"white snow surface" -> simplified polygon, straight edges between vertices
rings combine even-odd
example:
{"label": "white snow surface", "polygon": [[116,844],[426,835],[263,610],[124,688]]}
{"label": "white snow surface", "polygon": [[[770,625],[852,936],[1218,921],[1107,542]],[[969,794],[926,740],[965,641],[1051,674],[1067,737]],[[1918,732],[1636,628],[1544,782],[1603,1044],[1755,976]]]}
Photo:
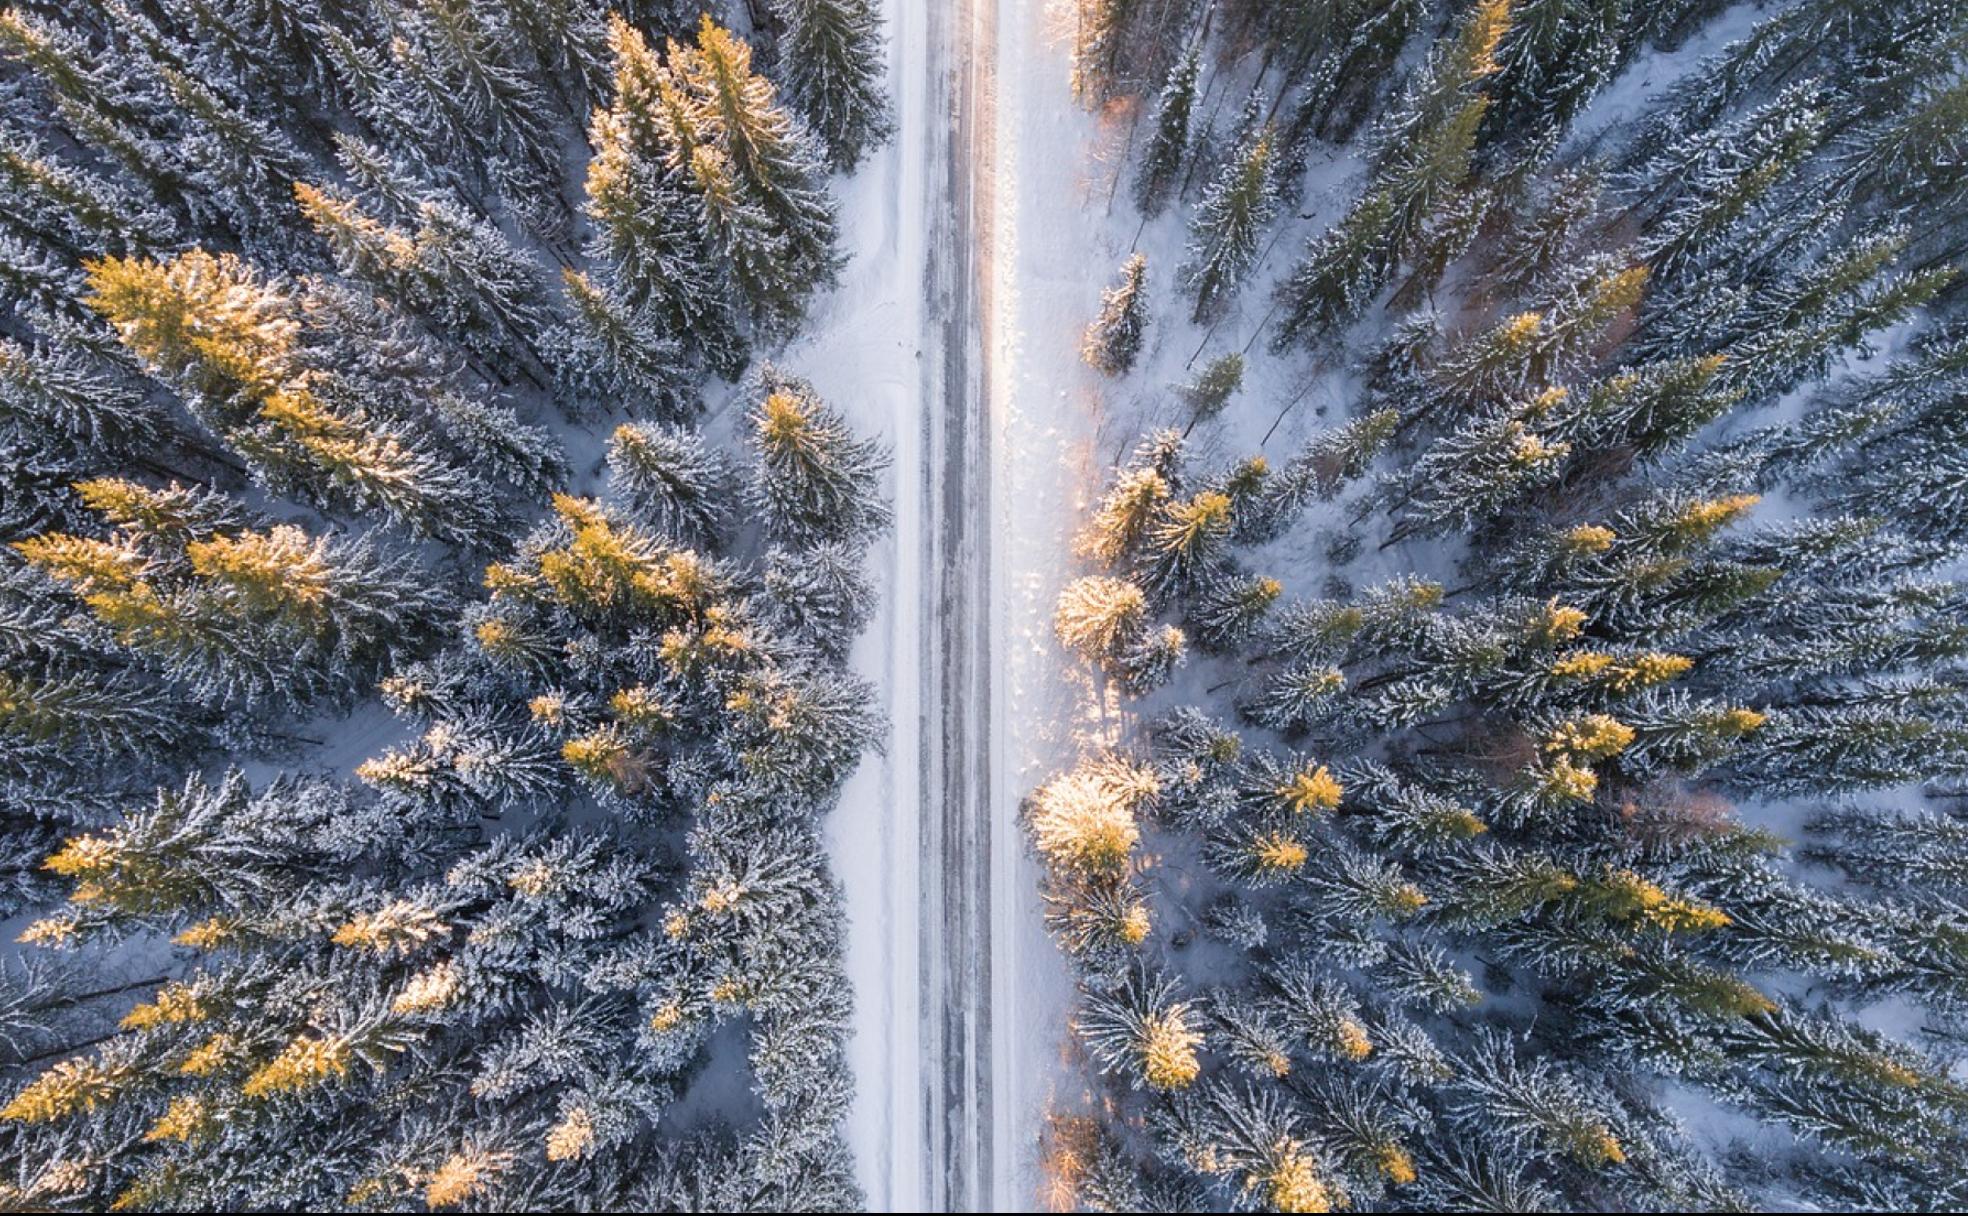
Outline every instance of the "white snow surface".
{"label": "white snow surface", "polygon": [[[1015,815],[1022,794],[1071,757],[1083,734],[1107,730],[1058,662],[1049,624],[1052,599],[1069,571],[1069,537],[1108,460],[1095,442],[1105,410],[1098,378],[1078,361],[1078,334],[1127,242],[1104,212],[1108,180],[1088,177],[1115,134],[1074,102],[1068,88],[1068,51],[1059,34],[1060,3],[997,0],[996,95],[982,98],[981,128],[996,127],[996,155],[977,233],[989,371],[994,484],[991,705],[992,786],[992,1207],[1029,1208],[1036,1198],[1036,1131],[1043,1112],[1075,1074],[1060,1065],[1071,980],[1040,924],[1037,867],[1026,851]],[[894,444],[896,527],[870,554],[882,608],[853,654],[854,668],[881,690],[889,724],[885,748],[862,764],[827,823],[828,843],[850,920],[847,966],[857,996],[851,1057],[857,1095],[848,1131],[871,1210],[922,1210],[933,1163],[925,1161],[924,1063],[921,1057],[925,949],[920,846],[921,733],[935,708],[923,704],[922,640],[936,625],[924,617],[923,535],[939,470],[925,468],[923,400],[928,222],[948,179],[936,156],[947,113],[925,104],[944,48],[928,46],[928,19],[914,0],[887,0],[885,11],[898,135],[840,187],[848,265],[843,280],[778,362],[808,379],[862,431],[883,434]]]}
{"label": "white snow surface", "polygon": [[992,781],[993,815],[993,1197],[1000,1210],[1041,1206],[1036,1141],[1045,1111],[1076,1096],[1058,1090],[1081,1086],[1080,1073],[1067,1061],[1066,1018],[1072,992],[1069,971],[1045,934],[1038,910],[1039,868],[1016,821],[1024,794],[1070,760],[1081,736],[1109,731],[1112,724],[1061,660],[1049,623],[1058,588],[1071,574],[1070,539],[1105,466],[1097,438],[1107,408],[1097,377],[1078,357],[1078,337],[1125,252],[1105,214],[1105,175],[1099,171],[1111,133],[1069,95],[1068,55],[1073,5],[1042,0],[998,0],[996,95],[993,204],[985,299],[993,452],[992,634],[995,644]]}
{"label": "white snow surface", "polygon": [[942,116],[926,112],[926,18],[915,0],[885,0],[891,88],[898,120],[898,135],[846,179],[837,179],[847,262],[839,287],[818,308],[803,337],[776,359],[786,370],[810,378],[824,399],[842,410],[859,433],[883,436],[894,447],[895,467],[890,486],[897,524],[868,555],[881,606],[851,655],[854,669],[880,691],[888,730],[881,752],[866,758],[844,789],[841,804],[827,819],[825,833],[834,870],[843,885],[849,927],[846,967],[854,991],[855,1017],[849,1057],[857,1092],[848,1130],[869,1209],[890,1212],[918,1207],[924,1178],[920,1047],[920,906],[917,781],[921,729],[922,541],[924,502],[921,364],[925,316],[923,279],[933,126]]}

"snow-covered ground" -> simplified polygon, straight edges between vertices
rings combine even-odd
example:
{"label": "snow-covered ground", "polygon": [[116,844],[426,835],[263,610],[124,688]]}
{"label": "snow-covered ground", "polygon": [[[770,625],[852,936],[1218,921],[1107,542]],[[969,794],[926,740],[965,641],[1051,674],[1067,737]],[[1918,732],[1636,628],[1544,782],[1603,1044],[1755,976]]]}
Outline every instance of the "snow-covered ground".
{"label": "snow-covered ground", "polygon": [[[1167,391],[1205,335],[1179,323],[1154,333],[1141,372],[1106,382],[1079,359],[1079,335],[1115,270],[1137,241],[1150,252],[1160,299],[1171,297],[1184,234],[1175,214],[1142,228],[1119,184],[1132,113],[1088,113],[1070,92],[1071,0],[975,0],[935,7],[893,0],[886,7],[898,135],[841,189],[848,264],[842,283],[779,362],[810,379],[860,427],[894,443],[897,528],[872,554],[883,607],[853,657],[858,670],[884,692],[888,745],[852,779],[827,831],[850,918],[848,967],[856,992],[854,1147],[871,1209],[1024,1208],[1042,1202],[1037,1145],[1047,1111],[1088,1100],[1068,1053],[1069,971],[1042,930],[1038,870],[1016,821],[1023,795],[1086,748],[1118,737],[1120,712],[1059,657],[1049,621],[1059,587],[1074,573],[1071,538],[1113,459],[1145,426],[1182,421]],[[1254,403],[1196,438],[1209,450],[1254,448],[1304,372],[1253,358]],[[964,605],[950,594],[966,513],[988,499],[988,605]],[[1241,345],[1255,318],[1233,318],[1211,343]],[[979,797],[984,822],[967,825],[948,803]],[[1294,419],[1268,445],[1287,452],[1307,427]],[[983,670],[965,673],[956,648],[982,646]],[[952,731],[985,754],[948,755]],[[943,619],[984,607],[984,622]]]}
{"label": "snow-covered ground", "polygon": [[881,608],[854,651],[853,664],[882,694],[889,732],[882,753],[863,761],[826,826],[835,873],[843,883],[849,925],[847,965],[855,996],[855,1029],[849,1053],[857,1090],[849,1131],[868,1204],[873,1211],[919,1208],[924,1173],[920,977],[921,936],[919,843],[922,712],[922,532],[925,522],[923,402],[926,238],[930,183],[941,178],[930,163],[940,116],[930,111],[929,17],[914,0],[887,0],[891,87],[899,122],[897,136],[849,179],[838,181],[848,263],[840,286],[816,312],[803,338],[780,356],[782,365],[811,379],[826,399],[843,410],[860,433],[880,435],[894,446],[895,529],[870,553]]}
{"label": "snow-covered ground", "polygon": [[1127,248],[1107,216],[1107,176],[1098,170],[1113,153],[1114,132],[1078,105],[1069,88],[1072,4],[1034,0],[998,0],[994,192],[986,315],[991,414],[996,436],[994,483],[994,635],[997,667],[993,712],[993,939],[995,1207],[1014,1210],[1038,1205],[1037,1138],[1046,1110],[1073,1097],[1057,1088],[1077,1084],[1078,1072],[1062,1062],[1071,991],[1068,970],[1044,933],[1037,905],[1039,870],[1015,821],[1019,800],[1053,770],[1070,762],[1081,739],[1111,725],[1061,660],[1049,623],[1058,589],[1071,575],[1071,538],[1110,456],[1097,442],[1108,406],[1099,377],[1078,359],[1079,336]]}

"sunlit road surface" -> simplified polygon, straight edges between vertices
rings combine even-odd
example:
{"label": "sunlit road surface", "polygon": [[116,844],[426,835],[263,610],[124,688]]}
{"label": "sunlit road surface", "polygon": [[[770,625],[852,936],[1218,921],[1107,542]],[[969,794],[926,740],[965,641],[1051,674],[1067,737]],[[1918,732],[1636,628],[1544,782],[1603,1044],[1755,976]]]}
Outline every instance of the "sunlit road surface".
{"label": "sunlit road surface", "polygon": [[989,281],[993,120],[990,98],[997,29],[995,0],[927,3],[931,113],[944,115],[928,178],[928,348],[925,361],[924,501],[931,515],[923,532],[922,779],[922,1026],[925,1155],[924,1205],[927,1210],[990,1210],[995,1204],[991,1048],[992,879],[993,833],[1010,827],[992,823],[992,727],[991,440],[984,287]]}

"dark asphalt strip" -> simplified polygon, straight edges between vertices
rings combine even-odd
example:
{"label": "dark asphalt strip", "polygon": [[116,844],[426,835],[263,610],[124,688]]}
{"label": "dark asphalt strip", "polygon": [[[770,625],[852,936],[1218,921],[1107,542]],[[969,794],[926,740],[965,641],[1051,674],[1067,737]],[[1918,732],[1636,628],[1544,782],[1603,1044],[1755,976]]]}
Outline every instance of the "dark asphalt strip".
{"label": "dark asphalt strip", "polygon": [[922,775],[922,972],[930,989],[923,1004],[926,1161],[925,1197],[931,1210],[988,1210],[993,1204],[991,1077],[991,738],[991,436],[982,290],[988,268],[991,122],[988,94],[995,40],[995,0],[930,5],[930,102],[948,113],[936,150],[943,158],[945,194],[929,199],[931,236],[925,282],[934,348],[924,365],[924,496],[932,515],[925,530]]}

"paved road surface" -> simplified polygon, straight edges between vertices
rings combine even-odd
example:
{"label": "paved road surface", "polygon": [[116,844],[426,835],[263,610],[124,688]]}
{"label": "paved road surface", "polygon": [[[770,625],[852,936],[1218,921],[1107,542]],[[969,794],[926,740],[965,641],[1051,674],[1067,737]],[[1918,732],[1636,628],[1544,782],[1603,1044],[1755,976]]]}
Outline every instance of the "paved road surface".
{"label": "paved road surface", "polygon": [[991,472],[992,436],[985,340],[990,233],[993,118],[990,100],[997,24],[995,0],[928,0],[930,111],[922,119],[938,125],[930,162],[947,170],[943,180],[929,182],[928,347],[925,365],[924,501],[931,513],[923,532],[922,780],[922,1026],[925,1156],[924,1202],[928,1210],[988,1210],[994,1205],[991,1085],[991,710],[992,700]]}

